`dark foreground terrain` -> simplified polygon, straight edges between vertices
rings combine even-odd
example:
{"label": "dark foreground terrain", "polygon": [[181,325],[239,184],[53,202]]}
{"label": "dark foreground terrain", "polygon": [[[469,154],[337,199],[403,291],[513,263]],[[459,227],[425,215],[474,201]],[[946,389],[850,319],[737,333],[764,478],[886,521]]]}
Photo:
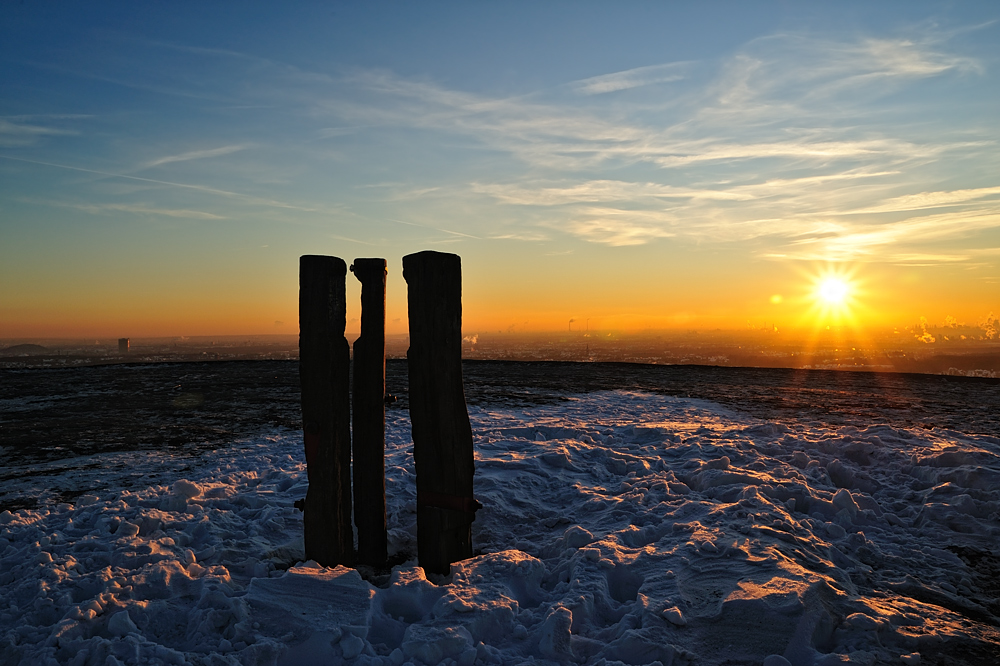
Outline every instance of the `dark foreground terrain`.
{"label": "dark foreground terrain", "polygon": [[[236,438],[278,428],[300,428],[298,372],[297,361],[235,361],[112,365],[55,369],[0,369],[0,444],[5,462],[21,464],[124,449],[159,449],[183,446],[216,447]],[[1000,437],[1000,380],[928,375],[699,366],[660,366],[620,363],[465,361],[464,368],[467,402],[478,405],[527,406],[561,401],[571,394],[617,389],[645,391],[709,400],[760,418],[772,420],[794,419],[863,427],[873,422],[902,427],[944,428]],[[405,359],[387,361],[387,391],[399,398],[389,409],[407,409],[407,372]]]}
{"label": "dark foreground terrain", "polygon": [[[87,492],[112,501],[124,490],[166,489],[180,475],[195,474],[211,451],[267,432],[299,430],[298,362],[292,361],[224,361],[216,362],[126,364],[56,369],[0,369],[0,509],[48,508],[54,517]],[[972,433],[1000,438],[1000,380],[928,375],[692,366],[659,366],[619,363],[467,361],[464,365],[467,400],[474,405],[520,408],[558,403],[581,393],[609,390],[652,392],[712,401],[735,411],[775,422],[850,425],[863,429],[873,424],[933,429],[946,439]],[[960,615],[969,637],[922,643],[920,663],[965,666],[999,663],[996,636],[1000,564],[988,534],[956,519],[953,527],[931,532],[933,540],[914,537],[920,544],[953,554],[967,590],[962,597],[942,593],[935,582],[941,568],[922,570],[898,541],[881,541],[889,556],[869,568],[847,567],[853,584],[869,595],[901,596]],[[399,397],[389,410],[407,409],[406,361],[387,362],[387,391]],[[938,502],[966,489],[931,480],[920,496]],[[891,488],[900,475],[883,465],[890,456],[869,469]],[[756,536],[775,535],[783,544],[790,536],[767,526],[781,524],[771,520],[753,524]],[[905,519],[894,524],[918,530],[937,513]],[[842,528],[843,555],[871,552],[856,548]],[[879,494],[888,509],[899,510],[899,503]],[[926,467],[936,479],[950,470]],[[891,528],[884,526],[868,533],[871,540]],[[557,479],[552,487],[566,490],[570,481]],[[636,505],[634,518],[651,512]],[[509,473],[502,472],[502,484],[510,483]],[[802,558],[799,547],[786,551]],[[708,501],[699,495],[692,507]],[[982,514],[983,523],[996,520]],[[811,537],[800,543],[819,543]]]}

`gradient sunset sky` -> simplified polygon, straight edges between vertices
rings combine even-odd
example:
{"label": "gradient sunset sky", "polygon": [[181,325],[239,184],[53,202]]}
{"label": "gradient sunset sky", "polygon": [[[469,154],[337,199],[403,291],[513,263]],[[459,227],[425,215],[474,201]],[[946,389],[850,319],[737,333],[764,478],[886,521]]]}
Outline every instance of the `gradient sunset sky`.
{"label": "gradient sunset sky", "polygon": [[[389,261],[387,332],[406,332],[406,297],[400,257],[424,249],[458,253],[463,259],[466,332],[566,330],[570,318],[593,329],[745,328],[748,321],[788,328],[813,325],[824,315],[814,296],[823,276],[839,274],[850,290],[836,315],[859,327],[904,326],[919,320],[976,322],[1000,307],[1000,4],[994,2],[719,2],[81,3],[0,3],[0,338],[297,333],[297,268],[300,254],[385,258]],[[358,317],[359,282],[348,275],[349,318]]]}

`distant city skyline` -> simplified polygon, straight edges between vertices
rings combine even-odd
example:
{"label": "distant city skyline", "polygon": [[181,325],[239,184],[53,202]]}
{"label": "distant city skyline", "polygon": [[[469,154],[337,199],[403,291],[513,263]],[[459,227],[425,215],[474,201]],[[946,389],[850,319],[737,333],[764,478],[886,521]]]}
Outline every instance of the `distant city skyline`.
{"label": "distant city skyline", "polygon": [[[298,256],[311,253],[388,259],[387,332],[406,333],[406,286],[401,274],[401,257],[427,248],[462,255],[465,331],[555,331],[573,329],[743,329],[768,323],[783,330],[857,329],[981,322],[1000,310],[1000,6],[987,2],[787,3],[390,3],[145,5],[111,2],[98,5],[5,4],[0,9],[0,338],[296,334]],[[348,274],[349,330],[357,330],[360,284]]]}

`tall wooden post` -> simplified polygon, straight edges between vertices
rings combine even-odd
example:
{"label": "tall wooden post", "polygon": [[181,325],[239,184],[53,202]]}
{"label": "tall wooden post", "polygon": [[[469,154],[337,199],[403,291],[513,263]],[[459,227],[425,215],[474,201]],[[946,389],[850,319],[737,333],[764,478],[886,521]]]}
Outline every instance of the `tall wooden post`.
{"label": "tall wooden post", "polygon": [[350,428],[350,348],[344,335],[346,326],[346,264],[341,258],[328,256],[306,255],[300,258],[299,316],[300,320],[300,373],[303,428],[309,485],[304,505],[305,557],[327,566],[353,563],[353,532],[351,523]]}
{"label": "tall wooden post", "polygon": [[451,563],[472,557],[471,526],[478,504],[473,497],[474,462],[471,427],[465,402],[461,362],[461,258],[453,254],[425,251],[403,257],[403,274],[408,286],[408,302],[410,345],[408,350],[409,396],[416,473],[418,561],[427,572],[449,574]]}
{"label": "tall wooden post", "polygon": [[363,564],[380,565],[387,561],[387,538],[384,461],[385,435],[385,306],[386,259],[355,259],[351,269],[362,285],[361,335],[354,343],[353,374],[353,470],[354,516],[358,534],[358,561]]}

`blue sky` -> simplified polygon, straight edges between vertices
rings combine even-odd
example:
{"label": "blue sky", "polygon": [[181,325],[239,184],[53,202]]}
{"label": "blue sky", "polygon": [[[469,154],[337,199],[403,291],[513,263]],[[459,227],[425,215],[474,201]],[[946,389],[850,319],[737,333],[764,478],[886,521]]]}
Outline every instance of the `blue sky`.
{"label": "blue sky", "polygon": [[808,275],[831,269],[855,276],[859,310],[874,322],[902,325],[920,317],[974,319],[1000,307],[999,81],[1000,7],[992,3],[550,3],[357,3],[331,4],[192,3],[8,4],[0,8],[0,303],[5,337],[65,333],[294,333],[296,257],[305,252],[390,259],[389,329],[405,330],[405,286],[398,274],[399,257],[424,248],[460,253],[466,270],[466,321],[477,327],[539,329],[579,316],[616,327],[735,326],[750,318],[801,324]]}

